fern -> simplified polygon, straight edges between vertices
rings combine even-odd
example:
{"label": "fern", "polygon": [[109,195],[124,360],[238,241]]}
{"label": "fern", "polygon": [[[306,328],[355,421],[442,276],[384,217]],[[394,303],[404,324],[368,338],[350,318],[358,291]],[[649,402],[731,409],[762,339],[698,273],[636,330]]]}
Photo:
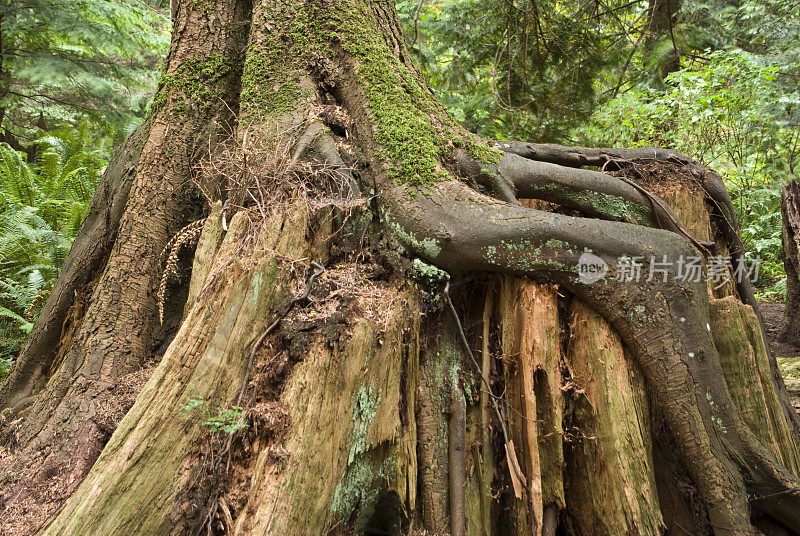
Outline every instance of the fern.
{"label": "fern", "polygon": [[4,144],[0,144],[0,369],[18,352],[26,334],[30,331],[65,261],[73,241],[87,212],[92,195],[106,164],[98,151],[89,151],[85,148],[92,142],[89,129],[84,126],[64,126],[55,131],[40,135],[35,142],[37,156],[34,162],[28,162],[25,155]]}

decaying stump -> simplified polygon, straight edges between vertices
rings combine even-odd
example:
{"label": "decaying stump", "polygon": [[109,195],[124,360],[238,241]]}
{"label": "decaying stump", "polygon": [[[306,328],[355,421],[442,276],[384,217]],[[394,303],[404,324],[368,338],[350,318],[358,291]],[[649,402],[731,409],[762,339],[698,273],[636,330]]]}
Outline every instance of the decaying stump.
{"label": "decaying stump", "polygon": [[[554,534],[559,525],[572,534],[599,535],[655,534],[662,530],[706,534],[710,526],[689,509],[696,492],[690,483],[656,473],[653,450],[661,420],[653,417],[645,379],[613,328],[587,305],[552,286],[510,276],[466,285],[452,292],[471,344],[500,404],[526,483],[516,488],[486,390],[464,352],[454,321],[429,293],[397,280],[370,282],[368,288],[351,287],[353,266],[330,270],[321,280],[326,292],[351,297],[331,310],[328,296],[290,316],[257,356],[242,418],[249,427],[229,437],[211,432],[203,419],[234,402],[245,372],[242,358],[292,291],[281,283],[292,264],[279,259],[326,256],[305,240],[308,220],[300,209],[259,230],[252,247],[280,255],[242,257],[240,241],[253,223],[241,212],[223,232],[219,206],[209,218],[197,250],[187,318],[163,360],[81,486],[43,534],[174,534],[177,527],[191,534],[208,524],[215,533],[307,535],[349,530],[396,534],[421,527],[456,534]],[[712,301],[715,339],[734,401],[758,437],[786,466],[797,472],[798,452],[770,379],[769,362],[755,313],[732,296]],[[464,434],[452,433],[459,399],[465,405]],[[461,466],[453,465],[453,441],[464,442]],[[463,517],[458,524],[451,517],[454,497]],[[454,469],[463,472],[459,489],[452,487]],[[678,503],[665,512],[659,497]],[[693,210],[707,215],[700,198]],[[676,195],[686,186],[672,183]]]}
{"label": "decaying stump", "polygon": [[[381,0],[227,1],[179,4],[173,43],[144,148],[134,168],[124,214],[107,222],[116,237],[94,256],[97,273],[64,276],[81,297],[56,303],[34,340],[0,399],[14,405],[3,433],[1,466],[26,469],[3,476],[2,506],[25,517],[26,474],[48,505],[30,528],[59,508],[40,533],[69,535],[266,534],[403,534],[424,530],[455,535],[675,533],[750,536],[800,527],[796,437],[800,420],[789,404],[774,360],[765,350],[751,285],[682,279],[674,265],[660,278],[616,279],[625,258],[690,257],[740,259],[745,255],[729,196],[717,174],[679,154],[659,149],[594,149],[480,140],[453,120],[429,91],[407,55],[392,3]],[[180,286],[164,327],[158,321],[159,253],[177,229],[208,214],[189,282]],[[142,365],[156,356],[170,321],[181,326],[124,420],[105,411]],[[582,281],[577,265],[587,253],[610,270],[603,283]],[[58,332],[61,351],[40,346]],[[75,439],[86,445],[77,457],[66,456]],[[326,266],[322,276],[311,278],[311,261]],[[217,135],[227,121],[234,124],[224,141]],[[38,370],[34,383],[24,381],[24,370]],[[186,185],[195,197],[175,194]]]}

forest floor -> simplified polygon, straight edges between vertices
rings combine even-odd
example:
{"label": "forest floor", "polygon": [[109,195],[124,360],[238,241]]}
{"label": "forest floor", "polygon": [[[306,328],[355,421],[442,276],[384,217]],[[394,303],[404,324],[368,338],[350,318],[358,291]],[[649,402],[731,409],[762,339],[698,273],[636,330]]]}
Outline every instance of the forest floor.
{"label": "forest floor", "polygon": [[794,406],[800,411],[800,348],[787,344],[778,342],[777,338],[783,319],[785,304],[781,303],[760,303],[760,308],[764,321],[769,346],[772,353],[776,357]]}

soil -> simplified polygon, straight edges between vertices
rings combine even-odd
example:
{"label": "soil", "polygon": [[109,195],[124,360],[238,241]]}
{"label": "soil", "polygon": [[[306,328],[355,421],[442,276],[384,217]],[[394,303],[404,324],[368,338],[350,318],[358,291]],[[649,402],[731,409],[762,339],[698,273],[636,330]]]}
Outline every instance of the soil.
{"label": "soil", "polygon": [[772,353],[775,357],[796,358],[800,358],[800,348],[777,341],[778,334],[782,325],[785,307],[784,303],[760,303],[759,306],[764,322],[767,335],[767,342]]}
{"label": "soil", "polygon": [[777,338],[782,324],[785,307],[784,303],[759,303],[764,322],[767,340],[771,352],[775,356],[794,407],[800,412],[800,348],[790,344],[778,342]]}

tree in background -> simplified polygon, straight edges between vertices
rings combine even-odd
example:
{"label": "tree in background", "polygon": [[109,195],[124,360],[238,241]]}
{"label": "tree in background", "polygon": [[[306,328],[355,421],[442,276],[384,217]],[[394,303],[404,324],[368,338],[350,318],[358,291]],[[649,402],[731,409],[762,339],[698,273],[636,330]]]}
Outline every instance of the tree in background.
{"label": "tree in background", "polygon": [[597,79],[624,62],[626,45],[632,44],[634,28],[642,24],[628,1],[582,2],[475,0],[434,2],[398,1],[398,8],[413,58],[421,64],[422,71],[449,111],[473,131],[493,139],[519,138],[555,141],[564,140],[570,129],[587,118],[598,100]]}
{"label": "tree in background", "polygon": [[87,115],[108,134],[115,136],[115,145],[119,143],[143,117],[152,94],[155,71],[169,37],[163,14],[141,0],[117,1],[87,0],[2,0],[0,12],[0,127],[2,140],[18,150],[24,149],[38,131],[52,129],[64,122],[74,122]]}

